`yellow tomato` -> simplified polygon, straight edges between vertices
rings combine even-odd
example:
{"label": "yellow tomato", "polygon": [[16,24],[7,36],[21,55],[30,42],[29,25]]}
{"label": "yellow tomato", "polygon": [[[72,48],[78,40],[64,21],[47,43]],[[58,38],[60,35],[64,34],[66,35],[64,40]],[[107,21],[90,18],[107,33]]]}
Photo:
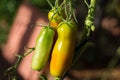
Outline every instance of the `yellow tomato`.
{"label": "yellow tomato", "polygon": [[63,22],[58,25],[58,30],[57,28],[58,36],[57,40],[53,49],[52,56],[50,64],[50,71],[51,75],[55,76],[56,77],[60,77],[64,75],[68,70],[71,66],[73,58],[75,46],[76,39],[77,29],[76,25],[72,22],[74,21],[69,21],[71,22]]}

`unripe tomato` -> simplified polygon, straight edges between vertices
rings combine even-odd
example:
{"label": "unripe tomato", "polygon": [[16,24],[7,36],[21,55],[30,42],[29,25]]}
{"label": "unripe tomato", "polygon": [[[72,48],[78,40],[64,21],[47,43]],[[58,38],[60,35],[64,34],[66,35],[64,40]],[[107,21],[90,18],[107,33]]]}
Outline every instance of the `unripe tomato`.
{"label": "unripe tomato", "polygon": [[36,41],[35,52],[32,59],[32,69],[35,70],[39,70],[43,69],[43,68],[46,64],[49,58],[51,50],[53,45],[54,37],[54,30],[49,27],[43,27],[42,30],[41,30],[39,35],[38,36],[37,40]]}
{"label": "unripe tomato", "polygon": [[58,24],[63,20],[61,19],[65,17],[64,12],[64,11],[58,8],[58,9],[54,7],[54,8],[51,9],[48,14],[48,18],[50,22],[50,25],[55,29],[57,29]]}

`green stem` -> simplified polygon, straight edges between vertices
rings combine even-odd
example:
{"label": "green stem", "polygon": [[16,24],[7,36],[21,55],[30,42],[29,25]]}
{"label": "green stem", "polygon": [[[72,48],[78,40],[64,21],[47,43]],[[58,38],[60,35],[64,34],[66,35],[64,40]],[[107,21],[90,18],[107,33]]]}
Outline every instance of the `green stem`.
{"label": "green stem", "polygon": [[87,6],[89,9],[89,5],[86,0],[84,0],[84,2]]}
{"label": "green stem", "polygon": [[69,9],[68,20],[71,20],[73,14],[72,13],[73,11],[72,6],[70,1],[68,2],[69,6]]}
{"label": "green stem", "polygon": [[75,15],[74,13],[73,15],[74,10],[73,10],[71,1],[69,0],[64,0],[64,7],[66,19],[68,21],[70,21],[72,18],[73,17],[77,23],[77,21]]}
{"label": "green stem", "polygon": [[67,7],[67,2],[68,1],[64,0],[65,5],[64,6],[65,10],[64,8],[65,12],[66,20],[68,20],[68,16]]}
{"label": "green stem", "polygon": [[35,26],[39,26],[42,27],[47,26],[40,23],[36,23]]}
{"label": "green stem", "polygon": [[81,44],[88,40],[88,39],[90,36],[91,31],[95,31],[91,28],[94,26],[93,22],[95,10],[96,4],[96,0],[91,0],[90,3],[89,7],[87,8],[89,8],[88,12],[88,16],[87,14],[85,22],[84,24],[85,26],[81,35],[80,42],[77,44],[79,44],[78,47],[81,47]]}
{"label": "green stem", "polygon": [[64,0],[60,5],[59,7],[62,8],[65,2]]}
{"label": "green stem", "polygon": [[9,77],[10,80],[14,78],[15,79],[16,79],[16,75],[17,69],[19,65],[23,58],[29,54],[33,51],[34,51],[34,48],[31,48],[30,50],[26,52],[22,55],[16,55],[18,58],[14,65],[10,67],[6,70],[4,74],[5,74],[5,76]]}
{"label": "green stem", "polygon": [[63,80],[59,77],[55,77],[55,79],[53,80]]}
{"label": "green stem", "polygon": [[42,75],[40,75],[40,79],[43,80],[48,80],[46,76]]}
{"label": "green stem", "polygon": [[58,7],[59,5],[58,6],[59,0],[56,0],[55,3],[55,7]]}
{"label": "green stem", "polygon": [[73,17],[76,23],[78,23],[77,19],[75,15],[75,11],[71,12],[73,13]]}
{"label": "green stem", "polygon": [[84,43],[84,45],[80,47],[75,50],[75,54],[73,60],[72,66],[76,65],[75,64],[78,60],[85,50],[87,46],[86,44],[88,43]]}
{"label": "green stem", "polygon": [[52,3],[48,0],[47,1],[51,8],[53,8],[53,7]]}
{"label": "green stem", "polygon": [[[90,3],[90,5],[88,7],[89,11],[88,9],[88,14],[85,21],[85,27],[88,31],[87,36],[89,36],[92,30],[93,32],[95,28],[93,21],[94,17],[94,16],[96,5],[96,0],[91,0]],[[87,5],[88,5],[88,4],[87,3]]]}
{"label": "green stem", "polygon": [[89,8],[88,12],[88,16],[87,17],[91,19],[93,21],[95,11],[96,5],[96,0],[91,0],[90,3],[90,4],[88,8]]}
{"label": "green stem", "polygon": [[30,50],[24,53],[23,56],[25,57],[26,56],[35,50],[35,48],[30,48]]}

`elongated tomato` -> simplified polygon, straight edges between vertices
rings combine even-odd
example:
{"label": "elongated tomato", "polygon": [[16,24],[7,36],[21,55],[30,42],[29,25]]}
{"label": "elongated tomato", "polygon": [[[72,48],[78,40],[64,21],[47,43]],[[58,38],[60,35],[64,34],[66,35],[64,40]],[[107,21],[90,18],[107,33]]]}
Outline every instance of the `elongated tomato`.
{"label": "elongated tomato", "polygon": [[75,46],[76,38],[77,28],[73,21],[69,21],[71,22],[63,22],[58,25],[58,29],[57,30],[58,34],[58,38],[53,49],[52,56],[50,64],[50,71],[51,75],[55,76],[56,77],[60,77],[64,75],[68,70],[71,66],[73,58]]}
{"label": "elongated tomato", "polygon": [[36,43],[35,50],[35,52],[32,59],[32,69],[35,70],[39,70],[43,69],[43,68],[47,62],[50,55],[51,50],[53,45],[54,34],[54,30],[49,27],[43,27],[43,28],[38,36]]}

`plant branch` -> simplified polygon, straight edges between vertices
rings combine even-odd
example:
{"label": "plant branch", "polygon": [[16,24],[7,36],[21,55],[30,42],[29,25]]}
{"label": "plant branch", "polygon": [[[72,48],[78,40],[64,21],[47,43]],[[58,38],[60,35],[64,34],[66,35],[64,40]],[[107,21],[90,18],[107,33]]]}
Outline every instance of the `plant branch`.
{"label": "plant branch", "polygon": [[[95,30],[95,27],[93,22],[94,16],[96,5],[96,0],[91,0],[90,3],[90,5],[88,7],[88,14],[85,21],[85,29],[87,29],[87,36],[89,36],[91,32]],[[86,0],[85,1],[86,3]],[[88,3],[87,4],[88,6]]]}
{"label": "plant branch", "polygon": [[18,55],[17,53],[16,57],[17,55],[17,60],[14,65],[10,67],[4,72],[4,76],[10,78],[7,80],[16,80],[17,75],[16,77],[17,69],[18,67],[23,58],[29,54],[34,51],[34,48],[30,48],[32,49],[28,49],[30,50],[26,52],[22,55]]}

